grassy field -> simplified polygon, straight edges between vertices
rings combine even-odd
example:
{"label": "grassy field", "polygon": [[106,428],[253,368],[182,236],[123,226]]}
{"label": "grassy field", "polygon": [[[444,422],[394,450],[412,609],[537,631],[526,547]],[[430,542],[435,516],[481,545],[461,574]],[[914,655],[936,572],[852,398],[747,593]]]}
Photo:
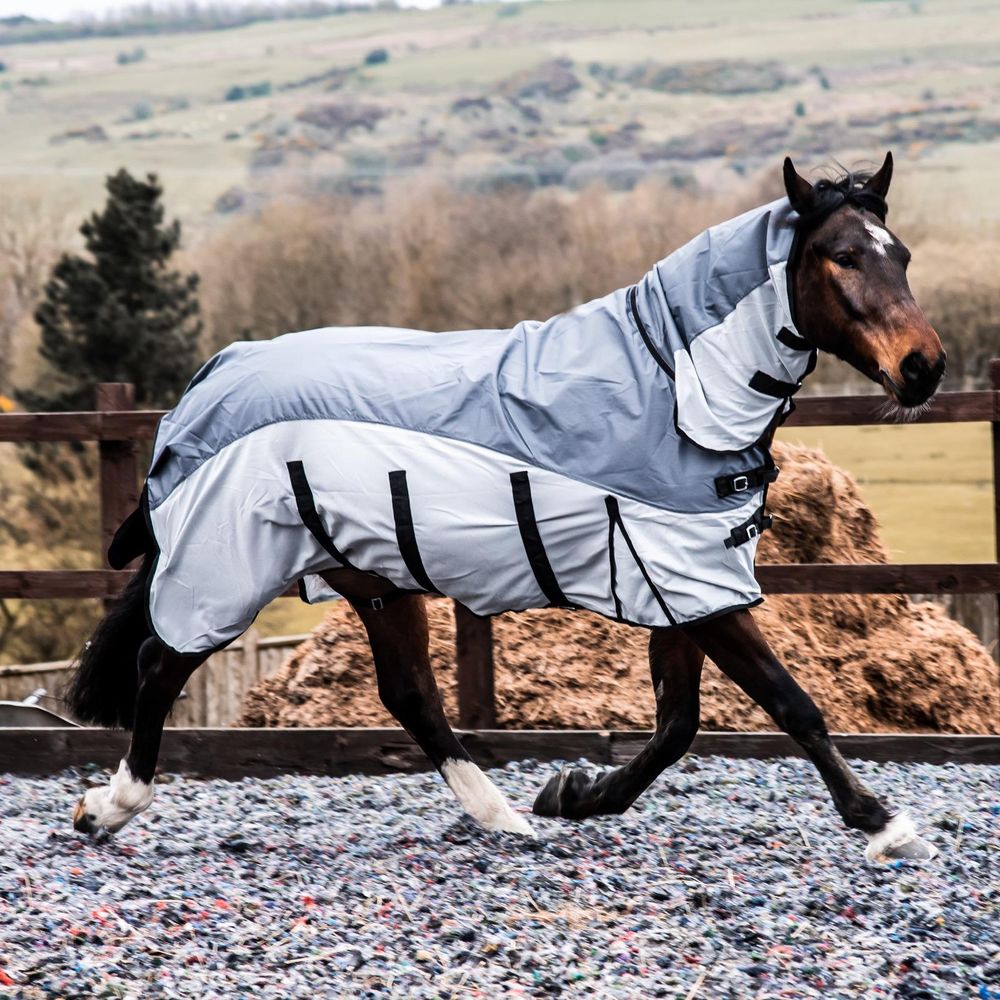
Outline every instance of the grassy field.
{"label": "grassy field", "polygon": [[858,480],[863,496],[875,513],[894,562],[988,562],[994,560],[992,468],[989,425],[981,424],[933,424],[929,425],[816,428],[790,428],[779,433],[779,439],[821,448],[835,463],[848,471]]}

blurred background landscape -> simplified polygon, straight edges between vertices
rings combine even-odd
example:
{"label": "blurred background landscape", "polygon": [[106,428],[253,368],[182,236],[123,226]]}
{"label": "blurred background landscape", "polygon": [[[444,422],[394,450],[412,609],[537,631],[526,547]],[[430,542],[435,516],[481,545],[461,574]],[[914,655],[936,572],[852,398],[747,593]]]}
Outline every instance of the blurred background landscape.
{"label": "blurred background landscape", "polygon": [[[200,328],[195,353],[203,359],[233,340],[329,325],[382,324],[438,329],[506,327],[525,317],[543,318],[635,280],[656,261],[707,226],[780,194],[780,164],[786,153],[813,179],[832,169],[872,167],[891,148],[897,161],[888,222],[912,249],[911,285],[949,350],[948,390],[988,385],[987,360],[1000,354],[1000,196],[995,167],[1000,151],[1000,21],[995,3],[876,0],[830,4],[801,0],[689,2],[549,0],[545,2],[447,4],[426,9],[309,3],[145,7],[77,20],[0,17],[0,407],[15,408],[54,378],[39,350],[38,308],[59,255],[82,252],[81,222],[105,204],[105,179],[123,167],[136,177],[159,176],[167,220],[179,219],[182,237],[170,267],[199,276]],[[988,425],[788,430],[784,439],[818,445],[857,477],[897,561],[990,561],[995,557]],[[0,445],[0,562],[6,569],[99,566],[94,485],[86,472],[57,481],[11,445]],[[55,659],[72,653],[98,609],[82,603],[1,601],[0,663]],[[258,623],[263,633],[304,632],[323,612],[285,600],[267,609]],[[826,358],[806,391],[876,391]],[[186,358],[176,372],[178,392],[192,372]]]}

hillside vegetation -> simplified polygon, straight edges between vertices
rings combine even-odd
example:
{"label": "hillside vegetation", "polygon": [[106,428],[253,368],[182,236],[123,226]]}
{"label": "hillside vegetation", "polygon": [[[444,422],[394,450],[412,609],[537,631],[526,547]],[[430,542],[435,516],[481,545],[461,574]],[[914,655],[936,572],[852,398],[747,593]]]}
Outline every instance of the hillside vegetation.
{"label": "hillside vegetation", "polygon": [[93,198],[102,176],[123,165],[135,172],[160,171],[185,221],[217,206],[231,211],[292,187],[359,192],[377,188],[384,177],[418,171],[446,172],[477,186],[501,181],[577,188],[600,178],[621,189],[655,173],[680,186],[709,182],[729,188],[791,150],[808,164],[874,159],[889,144],[904,161],[903,177],[913,201],[958,218],[962,225],[1000,215],[991,169],[999,144],[1000,20],[990,6],[971,0],[854,2],[664,3],[657,0],[572,0],[558,3],[454,5],[430,11],[380,10],[252,24],[222,30],[11,44],[0,43],[0,116],[4,129],[3,169],[9,182],[46,175],[66,179],[84,199]]}

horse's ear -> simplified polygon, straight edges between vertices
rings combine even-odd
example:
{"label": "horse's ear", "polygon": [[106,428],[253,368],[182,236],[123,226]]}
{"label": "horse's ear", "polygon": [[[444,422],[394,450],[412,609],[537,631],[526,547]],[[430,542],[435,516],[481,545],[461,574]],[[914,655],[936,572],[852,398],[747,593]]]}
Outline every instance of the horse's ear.
{"label": "horse's ear", "polygon": [[784,185],[792,208],[801,213],[802,208],[809,198],[812,192],[812,185],[804,178],[798,174],[790,157],[786,157],[784,161],[783,170]]}
{"label": "horse's ear", "polygon": [[889,188],[893,171],[893,158],[891,152],[887,152],[883,163],[879,170],[865,183],[864,189],[875,193],[885,201]]}

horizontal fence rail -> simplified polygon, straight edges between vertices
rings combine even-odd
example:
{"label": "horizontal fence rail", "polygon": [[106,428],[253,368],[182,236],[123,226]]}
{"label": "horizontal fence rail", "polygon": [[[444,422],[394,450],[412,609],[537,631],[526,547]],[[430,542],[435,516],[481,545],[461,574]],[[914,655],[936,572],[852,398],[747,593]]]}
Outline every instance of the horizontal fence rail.
{"label": "horizontal fence rail", "polygon": [[[763,591],[774,594],[1000,594],[1000,358],[990,363],[991,389],[939,394],[930,408],[916,417],[915,423],[989,422],[992,426],[994,509],[996,513],[996,562],[979,564],[760,564],[756,571]],[[0,442],[98,441],[102,543],[105,550],[119,523],[136,502],[139,475],[135,443],[153,439],[162,411],[133,410],[134,390],[130,385],[114,383],[98,386],[98,410],[78,413],[0,413]],[[489,618],[479,618],[456,604],[457,658],[459,686],[459,718],[461,726],[491,728],[496,722],[493,682],[492,626]],[[110,570],[105,560],[103,570],[0,570],[0,599],[85,598],[114,599],[132,574]],[[879,424],[887,421],[886,399],[880,395],[804,397],[787,420],[788,426],[834,426]],[[291,587],[285,596],[295,596],[298,590]]]}
{"label": "horizontal fence rail", "polygon": [[[793,563],[789,564],[757,564],[756,574],[764,592],[775,594],[873,594],[1000,593],[1000,564],[861,564]],[[50,570],[46,571],[0,571],[0,598],[113,598],[132,575],[130,571],[95,570]],[[297,587],[290,587],[282,597],[298,597]]]}
{"label": "horizontal fence rail", "polygon": [[[0,442],[26,443],[31,442],[139,441],[152,439],[163,411],[121,410],[102,412],[32,413],[0,414]],[[802,397],[783,426],[831,426],[885,424],[894,422],[886,414],[886,398],[876,395]],[[992,389],[938,394],[930,408],[915,418],[912,423],[992,422],[1000,419],[1000,392]]]}
{"label": "horizontal fence rail", "polygon": [[[164,730],[158,769],[200,777],[238,780],[247,777],[264,778],[287,774],[346,776],[354,774],[382,775],[428,771],[433,765],[402,729],[228,729],[194,728]],[[599,765],[616,766],[628,762],[653,734],[647,731],[529,730],[481,730],[456,732],[473,759],[483,767],[497,767],[513,761],[536,760],[545,762],[584,759]],[[45,775],[87,762],[115,769],[128,746],[128,734],[90,729],[30,728],[0,730],[0,774]],[[916,762],[942,764],[1000,764],[1000,738],[986,735],[898,734],[834,734],[834,741],[845,757],[880,762]],[[697,735],[690,752],[697,755],[760,759],[803,756],[803,750],[783,733],[702,732]]]}

